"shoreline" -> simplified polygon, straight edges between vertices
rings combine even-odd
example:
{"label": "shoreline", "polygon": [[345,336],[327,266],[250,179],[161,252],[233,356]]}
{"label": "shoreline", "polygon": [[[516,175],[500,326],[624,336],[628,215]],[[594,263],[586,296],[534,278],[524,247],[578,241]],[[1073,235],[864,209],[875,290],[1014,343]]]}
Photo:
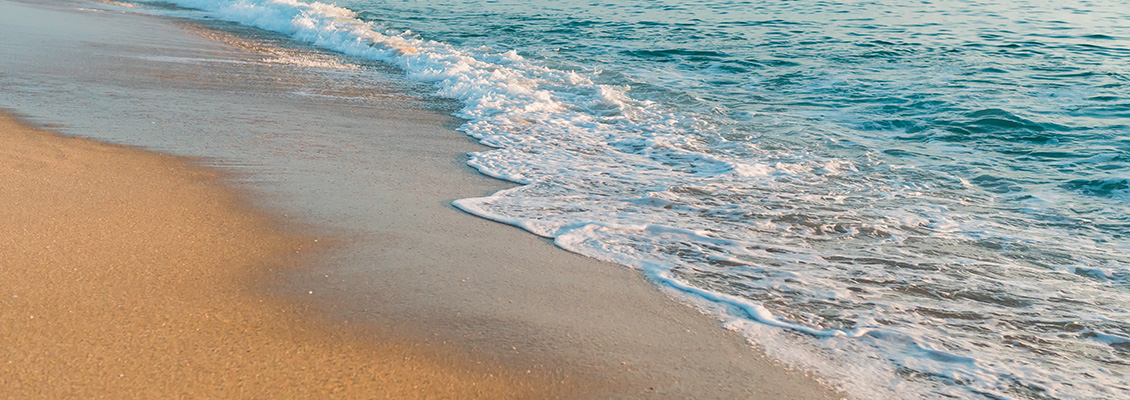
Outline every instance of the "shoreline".
{"label": "shoreline", "polygon": [[[51,40],[62,66],[71,58],[88,63],[82,79],[100,82],[111,89],[85,84],[75,86],[92,99],[94,110],[75,111],[62,104],[68,97],[14,106],[16,111],[69,127],[64,133],[223,161],[214,166],[248,175],[238,186],[248,191],[252,205],[328,232],[344,233],[313,262],[252,286],[252,291],[307,310],[312,327],[343,327],[367,338],[384,337],[440,359],[464,360],[470,370],[506,370],[519,375],[516,389],[547,390],[521,397],[604,398],[835,398],[842,397],[799,371],[789,371],[752,348],[738,333],[723,330],[716,320],[672,299],[634,270],[569,253],[534,235],[455,210],[450,201],[499,190],[512,185],[479,174],[465,165],[466,153],[483,148],[452,128],[453,118],[391,96],[359,104],[331,99],[297,97],[272,86],[241,82],[237,77],[254,76],[264,82],[286,82],[292,75],[274,76],[280,67],[257,65],[264,57],[253,48],[233,46],[230,32],[212,31],[195,23],[103,10],[95,14],[70,11],[71,26],[38,27],[46,37],[69,35],[68,29],[93,31],[82,38],[98,44],[97,54],[79,44]],[[206,71],[189,62],[171,63],[171,57],[127,58],[129,50],[148,57],[154,50],[193,60],[218,59],[239,61],[210,64]],[[123,104],[97,100],[121,88],[131,95],[154,93],[148,100]],[[8,3],[8,8],[32,15],[45,12],[47,22],[69,11]],[[104,38],[97,36],[108,20],[120,20],[115,33]],[[49,71],[36,76],[48,92],[58,81]],[[113,122],[98,119],[100,114],[123,115]],[[25,72],[13,67],[12,77]],[[132,60],[123,66],[116,57]]]}

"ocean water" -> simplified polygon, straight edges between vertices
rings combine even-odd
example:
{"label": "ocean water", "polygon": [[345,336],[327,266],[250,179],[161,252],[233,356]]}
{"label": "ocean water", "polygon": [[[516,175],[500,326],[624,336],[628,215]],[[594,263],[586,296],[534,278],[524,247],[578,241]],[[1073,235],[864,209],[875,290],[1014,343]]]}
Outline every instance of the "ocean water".
{"label": "ocean water", "polygon": [[[120,6],[169,16],[230,21],[279,33],[335,53],[385,62],[402,70],[405,78],[429,84],[435,94],[460,102],[461,130],[495,149],[471,155],[470,164],[485,174],[522,184],[490,196],[455,201],[461,209],[551,238],[564,249],[639,269],[664,290],[711,313],[782,361],[814,371],[858,398],[1130,399],[1130,8],[1119,0],[1073,1],[946,0],[925,2],[819,1],[575,1],[413,1],[342,0],[334,4],[294,0],[136,0]],[[331,58],[312,60],[311,69],[337,65]]]}

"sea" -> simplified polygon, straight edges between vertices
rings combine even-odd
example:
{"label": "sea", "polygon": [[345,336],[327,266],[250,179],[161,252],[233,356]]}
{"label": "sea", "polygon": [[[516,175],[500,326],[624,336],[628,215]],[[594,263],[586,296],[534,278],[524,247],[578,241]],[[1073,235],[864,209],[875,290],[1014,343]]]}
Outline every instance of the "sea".
{"label": "sea", "polygon": [[549,238],[566,250],[637,269],[666,292],[713,315],[780,362],[812,372],[857,398],[1064,399],[1130,399],[1130,6],[1123,0],[748,0],[338,0],[134,0],[108,3],[170,17],[217,21],[268,31],[323,50],[331,56],[377,61],[454,107],[460,130],[492,149],[471,154],[468,164],[484,174],[520,184],[488,196],[456,200],[457,208]]}

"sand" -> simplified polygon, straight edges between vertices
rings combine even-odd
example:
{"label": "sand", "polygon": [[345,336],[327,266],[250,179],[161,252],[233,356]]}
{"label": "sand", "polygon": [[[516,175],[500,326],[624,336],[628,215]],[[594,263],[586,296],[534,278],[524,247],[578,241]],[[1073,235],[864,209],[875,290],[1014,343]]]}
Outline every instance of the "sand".
{"label": "sand", "polygon": [[214,171],[198,168],[181,158],[57,135],[20,124],[5,114],[0,119],[0,270],[0,392],[6,398],[322,398],[510,398],[553,397],[562,393],[544,381],[459,360],[458,352],[383,340],[346,327],[316,322],[299,304],[282,302],[254,289],[268,283],[295,264],[313,241],[277,231],[268,219],[244,206]]}

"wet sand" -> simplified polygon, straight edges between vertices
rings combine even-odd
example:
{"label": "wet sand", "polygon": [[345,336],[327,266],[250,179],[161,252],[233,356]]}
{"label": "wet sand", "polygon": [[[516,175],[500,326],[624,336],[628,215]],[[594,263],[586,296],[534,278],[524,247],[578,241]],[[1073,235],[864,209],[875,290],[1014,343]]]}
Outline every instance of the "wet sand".
{"label": "wet sand", "polygon": [[554,397],[564,393],[541,378],[478,365],[457,356],[458,352],[369,336],[362,330],[316,321],[305,306],[279,300],[256,289],[293,270],[314,241],[278,231],[266,217],[244,206],[215,172],[193,166],[184,159],[54,134],[19,123],[0,113],[0,267],[0,348],[0,392],[6,398],[357,398],[514,398]]}
{"label": "wet sand", "polygon": [[[431,397],[612,398],[827,399],[841,396],[802,373],[787,370],[752,348],[739,334],[720,329],[718,321],[672,299],[634,270],[561,251],[545,240],[514,228],[462,213],[450,205],[454,199],[478,196],[512,186],[478,174],[465,165],[466,153],[484,149],[452,129],[460,123],[441,109],[429,108],[380,74],[396,77],[387,67],[346,59],[362,67],[334,80],[332,96],[322,96],[326,76],[339,73],[267,62],[290,45],[264,32],[142,15],[91,1],[19,2],[0,0],[0,34],[13,39],[0,44],[0,95],[7,105],[39,122],[61,123],[67,134],[197,156],[234,174],[249,203],[276,216],[274,222],[333,243],[311,258],[281,257],[297,247],[308,249],[313,240],[278,234],[238,268],[226,268],[190,287],[166,286],[148,293],[175,290],[249,312],[225,317],[228,322],[250,317],[282,336],[262,336],[275,346],[352,371],[360,380],[375,374],[378,397],[413,397],[416,385],[448,390]],[[199,316],[187,324],[168,317],[120,331],[130,341],[140,340],[168,323],[180,332],[213,320]],[[292,397],[300,386],[277,384],[231,388],[240,396]],[[360,356],[314,356],[317,345],[394,354],[374,363]],[[295,382],[345,382],[325,374],[299,371],[258,361],[258,366],[284,369]],[[257,329],[238,331],[209,330],[208,342],[244,344]],[[33,352],[53,348],[45,333],[4,335],[38,342],[18,347]],[[220,376],[226,367],[186,367],[186,374]],[[1,372],[0,383],[12,376],[44,377],[34,370],[20,374]],[[152,216],[122,222],[136,226],[163,220]],[[132,388],[142,393],[148,380],[134,377]],[[162,368],[139,366],[132,372],[158,374]],[[426,381],[397,371],[428,371]],[[255,42],[277,40],[266,54]],[[100,382],[118,376],[95,369]],[[220,241],[240,251],[257,247]],[[244,297],[214,294],[224,287]],[[81,352],[91,341],[68,346]],[[399,365],[406,356],[420,363]],[[166,347],[157,347],[154,354],[169,354]],[[213,356],[221,364],[232,356]]]}

